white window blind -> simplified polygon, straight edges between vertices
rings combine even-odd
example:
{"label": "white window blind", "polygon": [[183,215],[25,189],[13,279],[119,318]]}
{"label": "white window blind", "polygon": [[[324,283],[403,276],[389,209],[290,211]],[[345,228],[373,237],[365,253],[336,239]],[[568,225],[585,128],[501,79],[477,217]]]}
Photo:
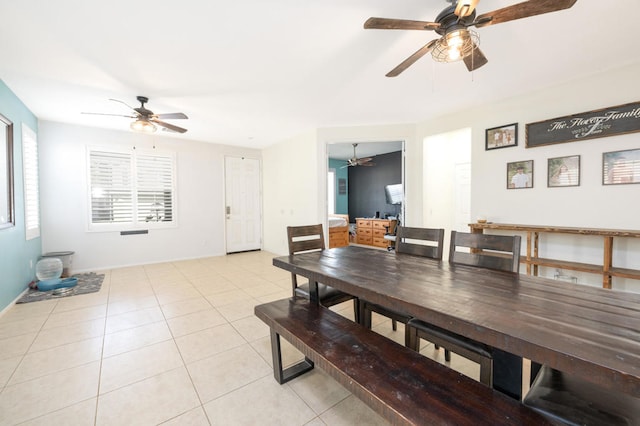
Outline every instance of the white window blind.
{"label": "white window blind", "polygon": [[25,218],[26,240],[31,240],[40,236],[40,217],[39,194],[38,154],[37,136],[34,131],[24,124],[22,124],[23,169],[25,209]]}
{"label": "white window blind", "polygon": [[175,226],[174,200],[175,196],[175,158],[173,154],[135,152],[120,152],[94,149],[90,151],[89,157],[90,167],[90,191],[91,195],[90,230],[132,229],[137,228],[158,228]]}

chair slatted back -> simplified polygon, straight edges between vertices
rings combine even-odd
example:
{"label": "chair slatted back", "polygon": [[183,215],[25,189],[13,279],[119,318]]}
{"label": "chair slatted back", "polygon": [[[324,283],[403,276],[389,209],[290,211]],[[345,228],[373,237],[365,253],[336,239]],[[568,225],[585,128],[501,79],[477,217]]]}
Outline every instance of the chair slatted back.
{"label": "chair slatted back", "polygon": [[[287,229],[289,255],[293,255],[297,253],[312,251],[325,250],[325,243],[322,223],[316,225],[294,226],[288,226]],[[291,273],[293,291],[298,286],[296,273]]]}
{"label": "chair slatted back", "polygon": [[[499,235],[477,234],[452,231],[451,236],[449,258],[449,262],[481,267],[490,269],[517,272],[519,271],[521,237],[516,235],[512,236]],[[470,252],[458,251],[456,247],[465,247],[471,249]]]}
{"label": "chair slatted back", "polygon": [[[396,230],[396,239],[395,248],[397,254],[408,254],[427,257],[439,260],[441,260],[443,255],[444,229],[419,228],[398,226]],[[412,242],[409,240],[417,240],[430,242],[434,242],[435,245],[420,244],[416,242]]]}
{"label": "chair slatted back", "polygon": [[302,252],[325,249],[325,243],[322,223],[317,225],[293,226],[287,227],[288,242],[289,254],[291,255]]}

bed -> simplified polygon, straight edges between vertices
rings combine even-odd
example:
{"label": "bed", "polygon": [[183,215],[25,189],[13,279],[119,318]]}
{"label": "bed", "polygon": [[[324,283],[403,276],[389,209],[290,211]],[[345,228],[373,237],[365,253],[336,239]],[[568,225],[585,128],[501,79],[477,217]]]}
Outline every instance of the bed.
{"label": "bed", "polygon": [[329,248],[341,247],[349,245],[349,219],[348,215],[334,214],[330,214],[328,218],[329,234]]}

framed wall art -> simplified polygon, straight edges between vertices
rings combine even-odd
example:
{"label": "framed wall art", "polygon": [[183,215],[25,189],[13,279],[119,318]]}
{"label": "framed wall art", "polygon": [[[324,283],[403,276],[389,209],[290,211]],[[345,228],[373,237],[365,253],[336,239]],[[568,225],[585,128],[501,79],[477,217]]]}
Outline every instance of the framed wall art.
{"label": "framed wall art", "polygon": [[533,188],[533,160],[529,160],[527,161],[511,162],[507,164],[507,189],[512,189]]}
{"label": "framed wall art", "polygon": [[547,178],[548,187],[563,187],[580,186],[580,155],[573,155],[575,156],[570,156],[551,158],[548,159],[548,180]]}
{"label": "framed wall art", "polygon": [[517,134],[518,124],[514,123],[508,125],[487,129],[485,135],[486,150],[489,150],[513,146],[517,146]]}
{"label": "framed wall art", "polygon": [[636,132],[640,132],[640,102],[626,104],[547,120],[525,124],[525,147],[529,148],[552,144],[578,141]]}
{"label": "framed wall art", "polygon": [[640,149],[627,150],[610,152],[603,153],[603,185],[634,184],[640,183]]}

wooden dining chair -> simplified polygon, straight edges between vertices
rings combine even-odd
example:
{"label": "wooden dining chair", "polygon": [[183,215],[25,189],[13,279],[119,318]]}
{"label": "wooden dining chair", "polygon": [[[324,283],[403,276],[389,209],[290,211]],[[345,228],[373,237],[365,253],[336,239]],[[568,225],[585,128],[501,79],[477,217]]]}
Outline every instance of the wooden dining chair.
{"label": "wooden dining chair", "polygon": [[[521,236],[511,236],[480,234],[474,234],[451,231],[451,237],[449,255],[449,263],[454,264],[461,264],[475,266],[490,269],[507,271],[517,273],[519,268]],[[431,342],[438,348],[442,346],[445,350],[445,361],[451,361],[450,353],[454,352],[470,360],[480,364],[480,382],[492,387],[493,364],[492,348],[488,346],[421,320],[411,319],[407,324],[407,346],[419,352],[421,338]],[[467,251],[457,250],[461,247],[469,250]]]}
{"label": "wooden dining chair", "polygon": [[607,389],[544,365],[538,373],[527,394],[523,400],[523,404],[530,407],[556,422],[568,425],[598,425],[617,426],[640,425],[640,399],[619,391]]}
{"label": "wooden dining chair", "polygon": [[[396,255],[412,255],[425,257],[438,260],[442,259],[443,253],[444,229],[436,229],[409,227],[398,226],[396,230],[396,236],[395,247]],[[360,300],[360,317],[364,326],[371,329],[371,324],[372,312],[375,312],[392,320],[392,329],[397,331],[397,321],[401,322],[406,325],[411,318],[407,315],[384,307],[379,305]],[[408,336],[407,332],[408,328],[405,327],[405,343],[407,342]]]}
{"label": "wooden dining chair", "polygon": [[[326,249],[323,228],[322,224],[317,225],[295,226],[288,226],[287,228],[289,255],[293,255],[306,252],[318,251]],[[358,323],[360,312],[358,299],[353,296],[333,288],[324,284],[318,283],[318,291],[319,303],[327,308],[350,300],[354,300],[354,319]],[[309,299],[310,295],[309,283],[298,283],[298,276],[293,272],[291,275],[293,296],[303,297]]]}

